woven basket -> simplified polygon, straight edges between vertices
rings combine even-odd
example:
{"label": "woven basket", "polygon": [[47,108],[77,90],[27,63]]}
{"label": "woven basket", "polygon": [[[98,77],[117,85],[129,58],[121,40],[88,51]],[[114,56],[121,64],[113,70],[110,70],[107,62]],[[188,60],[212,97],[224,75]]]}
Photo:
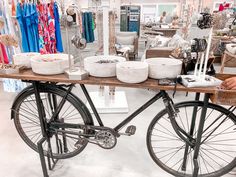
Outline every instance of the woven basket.
{"label": "woven basket", "polygon": [[216,104],[223,105],[225,105],[236,106],[236,93],[235,89],[234,91],[218,90],[215,95],[212,95],[211,98],[212,102]]}
{"label": "woven basket", "polygon": [[227,50],[224,55],[221,57],[227,57],[225,59],[224,66],[227,67],[236,67],[236,55],[230,54]]}

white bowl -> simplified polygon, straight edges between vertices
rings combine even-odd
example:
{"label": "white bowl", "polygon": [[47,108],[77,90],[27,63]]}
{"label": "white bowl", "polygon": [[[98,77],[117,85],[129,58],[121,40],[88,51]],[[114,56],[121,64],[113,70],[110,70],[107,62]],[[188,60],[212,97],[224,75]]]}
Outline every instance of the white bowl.
{"label": "white bowl", "polygon": [[21,53],[13,55],[13,60],[15,65],[18,65],[28,67],[26,68],[31,68],[31,58],[37,56],[41,55],[39,54],[41,53],[28,52],[30,53]]}
{"label": "white bowl", "polygon": [[116,65],[117,63],[126,61],[126,59],[122,57],[114,56],[105,56],[101,55],[103,56],[96,56],[88,57],[84,59],[84,69],[89,72],[90,75],[96,77],[115,77],[116,75]]}
{"label": "white bowl", "polygon": [[181,74],[182,68],[182,61],[176,59],[168,58],[151,58],[146,60],[146,61],[149,65],[149,77],[155,79],[164,79],[168,78],[171,79],[175,78],[179,75]]}
{"label": "white bowl", "polygon": [[121,81],[122,82],[134,84],[135,83],[140,83],[146,81],[148,77],[148,65],[146,62],[132,61],[128,61],[126,62],[118,63],[116,67],[117,79]]}
{"label": "white bowl", "polygon": [[[69,68],[69,65],[68,54],[45,54],[47,55],[36,56],[31,59],[31,64],[33,72],[37,74],[46,75],[53,75],[60,74],[64,73],[65,69]],[[73,56],[71,56],[72,60],[73,63]]]}

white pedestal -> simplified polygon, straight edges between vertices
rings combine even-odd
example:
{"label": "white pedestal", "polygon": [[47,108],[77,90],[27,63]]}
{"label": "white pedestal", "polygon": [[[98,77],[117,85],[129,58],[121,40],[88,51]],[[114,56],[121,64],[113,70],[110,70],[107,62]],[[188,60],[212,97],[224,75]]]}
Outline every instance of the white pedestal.
{"label": "white pedestal", "polygon": [[[111,96],[106,90],[102,93],[103,92],[91,92],[89,93],[92,100],[99,114],[100,113],[104,114],[119,113],[128,113],[129,110],[125,92],[123,91],[117,91],[116,90],[115,95]],[[86,104],[89,109],[91,113],[93,113],[91,108],[88,102]]]}

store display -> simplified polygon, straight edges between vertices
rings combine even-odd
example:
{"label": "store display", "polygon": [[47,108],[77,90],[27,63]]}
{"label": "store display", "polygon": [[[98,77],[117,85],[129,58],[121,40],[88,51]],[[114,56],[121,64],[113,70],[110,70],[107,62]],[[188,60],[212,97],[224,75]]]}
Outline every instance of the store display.
{"label": "store display", "polygon": [[18,2],[16,10],[16,17],[18,21],[20,27],[22,39],[22,44],[23,52],[39,52],[42,54],[55,53],[59,52],[63,52],[60,28],[60,22],[59,17],[58,6],[56,2],[52,1],[49,3],[40,2],[39,4],[23,2],[25,3]]}
{"label": "store display", "polygon": [[117,64],[116,67],[116,71],[117,79],[121,81],[121,82],[130,83],[140,83],[146,81],[148,77],[148,65],[146,62],[132,61],[128,61],[126,62],[122,62]]}
{"label": "store display", "polygon": [[171,79],[175,78],[179,75],[181,74],[182,68],[182,64],[183,64],[181,60],[174,59],[168,58],[150,58],[145,61],[149,64],[149,77],[155,79],[163,79],[167,78]]}
{"label": "store display", "polygon": [[130,5],[126,6],[122,6],[120,7],[121,11],[121,17],[120,15],[121,20],[120,27],[120,31],[126,32],[127,31],[133,32],[137,32],[138,36],[140,33],[140,21],[141,7],[139,6]]}
{"label": "store display", "polygon": [[[31,58],[31,64],[33,72],[37,74],[44,75],[48,75],[63,74],[65,70],[65,69],[69,68],[68,54],[47,54],[45,55],[41,55]],[[71,57],[73,61],[73,56],[71,56]]]}
{"label": "store display", "polygon": [[90,75],[96,77],[112,77],[116,76],[116,65],[117,63],[126,61],[126,59],[122,57],[114,56],[91,56],[93,57],[88,57],[84,59],[84,69],[89,72]]}
{"label": "store display", "polygon": [[[196,21],[197,29],[192,25],[194,12],[197,7],[197,1],[167,5],[162,2],[140,2],[139,6],[123,1],[95,1],[104,5],[97,7],[87,7],[83,1],[77,2],[50,0],[27,1],[23,0],[0,0],[0,78],[8,78],[2,80],[5,91],[18,92],[25,88],[16,98],[11,108],[11,117],[19,134],[24,142],[39,154],[44,177],[49,177],[48,170],[53,170],[59,160],[70,158],[80,154],[90,142],[104,149],[113,149],[122,135],[129,136],[136,134],[136,126],[129,123],[147,108],[147,113],[140,116],[155,115],[147,130],[146,142],[148,151],[154,162],[164,170],[174,176],[191,176],[195,177],[222,176],[232,170],[236,163],[236,151],[231,150],[236,148],[236,140],[229,137],[232,133],[236,134],[235,127],[235,101],[225,101],[224,94],[228,99],[236,94],[234,90],[226,91],[222,81],[231,76],[215,74],[214,65],[214,58],[211,51],[217,48],[217,44],[212,45],[212,38],[217,34],[226,36],[216,36],[222,44],[228,38],[229,43],[222,59],[222,67],[227,66],[225,61],[230,60],[230,64],[235,64],[232,59],[236,58],[236,44],[232,43],[227,21],[229,16],[228,11],[220,12],[215,15],[203,12]],[[99,113],[111,114],[116,113],[130,114],[116,126],[110,127],[104,124]],[[175,104],[174,101],[185,98],[177,94],[175,99],[170,98],[169,91],[174,94],[178,91],[197,93],[194,100],[191,93],[185,102]],[[154,102],[162,100],[164,109],[153,114],[156,109]],[[218,98],[233,106],[229,108],[214,104]],[[156,21],[170,22],[172,17],[175,29],[169,29],[170,25],[156,23]],[[122,91],[122,87],[142,89],[141,91]],[[143,29],[139,27],[141,19],[145,22],[150,21]],[[151,99],[140,105],[134,101],[141,103],[152,94]],[[116,26],[119,22],[122,32],[116,31]],[[78,92],[72,89],[79,85],[82,90]],[[86,85],[96,85],[87,91]],[[140,56],[144,52],[144,59],[140,61]],[[131,112],[135,105],[140,107]],[[23,83],[9,78],[23,80]],[[130,111],[127,99],[132,105]],[[210,77],[209,68],[213,68],[212,72]],[[121,16],[117,19],[119,8]],[[140,176],[149,176],[145,172]],[[63,52],[65,47],[67,53],[57,53]],[[136,61],[128,61],[131,57]],[[20,43],[21,51],[17,47]],[[35,129],[39,130],[33,135]],[[213,148],[208,148],[209,143]],[[219,143],[224,148],[218,147]],[[63,40],[61,34],[63,28]],[[166,16],[158,17],[162,14]]]}

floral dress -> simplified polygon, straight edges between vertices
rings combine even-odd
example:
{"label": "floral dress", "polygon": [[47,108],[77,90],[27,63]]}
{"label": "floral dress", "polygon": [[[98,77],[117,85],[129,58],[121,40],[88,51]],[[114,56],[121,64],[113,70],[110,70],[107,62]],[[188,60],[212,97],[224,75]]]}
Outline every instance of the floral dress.
{"label": "floral dress", "polygon": [[56,46],[55,25],[55,20],[54,15],[53,4],[51,3],[49,4],[40,4],[37,6],[39,19],[38,27],[39,33],[39,49],[41,54],[57,53]]}

